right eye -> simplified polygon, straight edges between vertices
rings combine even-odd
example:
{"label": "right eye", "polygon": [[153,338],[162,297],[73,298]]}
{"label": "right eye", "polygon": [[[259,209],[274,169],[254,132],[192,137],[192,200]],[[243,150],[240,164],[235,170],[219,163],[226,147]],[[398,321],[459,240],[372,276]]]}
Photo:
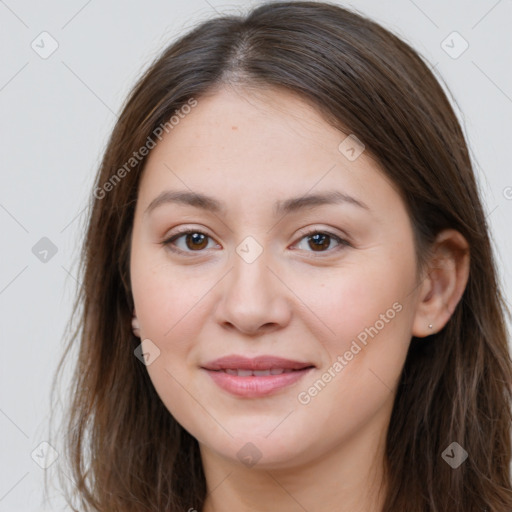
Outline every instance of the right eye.
{"label": "right eye", "polygon": [[169,238],[162,242],[162,244],[174,252],[181,253],[201,252],[208,247],[208,239],[212,240],[210,236],[203,232],[196,229],[186,229],[188,230],[183,230],[170,236]]}

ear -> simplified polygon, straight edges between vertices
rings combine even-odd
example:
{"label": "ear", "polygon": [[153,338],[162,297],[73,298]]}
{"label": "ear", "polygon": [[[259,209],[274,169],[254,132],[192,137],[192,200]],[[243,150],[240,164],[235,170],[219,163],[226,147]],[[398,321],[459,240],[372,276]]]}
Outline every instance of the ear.
{"label": "ear", "polygon": [[427,274],[420,287],[418,302],[412,328],[412,335],[418,337],[424,337],[439,331],[446,325],[462,296],[468,280],[470,264],[469,245],[464,237],[457,231],[453,229],[446,229],[439,233],[433,245],[432,256],[427,269]]}
{"label": "ear", "polygon": [[132,320],[132,328],[133,332],[136,337],[140,337],[140,325],[134,309]]}

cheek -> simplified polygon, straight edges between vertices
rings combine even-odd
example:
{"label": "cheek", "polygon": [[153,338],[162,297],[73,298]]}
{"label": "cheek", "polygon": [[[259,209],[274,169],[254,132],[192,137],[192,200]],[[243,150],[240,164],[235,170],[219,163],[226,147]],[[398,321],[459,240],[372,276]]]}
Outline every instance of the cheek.
{"label": "cheek", "polygon": [[[364,416],[363,409],[369,414],[372,408],[385,401],[399,377],[404,363],[411,337],[412,308],[409,307],[410,289],[414,282],[414,259],[405,253],[403,260],[397,261],[383,252],[377,257],[374,253],[363,261],[334,270],[328,279],[311,279],[296,288],[315,315],[305,314],[303,318],[310,318],[309,329],[320,342],[324,350],[324,366],[322,370],[328,383],[320,398],[314,398],[316,408],[331,401],[340,402]],[[309,382],[302,388],[309,397],[307,386],[315,386],[315,382]],[[316,387],[322,390],[324,386],[320,383]]]}
{"label": "cheek", "polygon": [[366,268],[366,272],[352,271],[315,287],[309,287],[308,304],[321,320],[315,319],[313,315],[306,315],[312,318],[310,328],[325,350],[324,366],[314,377],[305,381],[300,390],[303,394],[298,397],[304,412],[315,418],[317,424],[323,423],[333,436],[338,435],[340,430],[357,428],[392,398],[392,390],[398,381],[405,359],[410,340],[410,313],[403,301],[405,284],[391,272],[384,274],[376,269]]}
{"label": "cheek", "polygon": [[400,315],[397,310],[402,309],[408,277],[406,270],[397,276],[393,268],[368,264],[342,268],[333,270],[326,279],[321,273],[316,279],[314,275],[307,279],[298,279],[293,288],[306,307],[310,310],[310,314],[304,314],[302,318],[310,318],[310,328],[317,333],[323,333],[323,340],[330,340],[328,344],[335,350],[342,349],[367,328],[377,324],[378,330],[389,330],[387,326],[400,320]]}
{"label": "cheek", "polygon": [[200,331],[202,327],[205,300],[201,300],[212,284],[198,277],[193,278],[188,274],[166,263],[162,264],[134,255],[132,262],[132,288],[135,305],[141,328],[142,339],[149,339],[159,348],[159,355],[146,369],[157,393],[169,412],[187,429],[193,429],[198,417],[202,412],[187,390],[191,390],[190,375],[193,363],[193,353],[196,340],[200,338]]}
{"label": "cheek", "polygon": [[167,263],[155,263],[141,258],[133,258],[132,269],[132,288],[135,306],[144,337],[159,339],[165,343],[167,339],[176,338],[176,333],[180,333],[180,339],[187,339],[182,329],[189,329],[195,325],[190,319],[201,310],[201,300],[211,285],[207,279],[199,277],[191,271],[185,272]]}

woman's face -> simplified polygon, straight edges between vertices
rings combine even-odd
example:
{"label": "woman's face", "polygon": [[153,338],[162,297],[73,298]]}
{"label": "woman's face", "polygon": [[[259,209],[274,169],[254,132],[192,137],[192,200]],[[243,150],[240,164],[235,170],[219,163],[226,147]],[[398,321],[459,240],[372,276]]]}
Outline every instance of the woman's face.
{"label": "woman's face", "polygon": [[144,351],[149,353],[147,371],[164,404],[177,421],[199,441],[203,454],[261,467],[282,468],[307,462],[360,441],[381,440],[387,427],[398,380],[410,342],[418,299],[415,253],[410,220],[400,196],[357,142],[327,124],[315,110],[290,93],[277,90],[254,92],[224,88],[210,96],[198,98],[198,102],[151,151],[140,184],[131,245],[131,282]]}

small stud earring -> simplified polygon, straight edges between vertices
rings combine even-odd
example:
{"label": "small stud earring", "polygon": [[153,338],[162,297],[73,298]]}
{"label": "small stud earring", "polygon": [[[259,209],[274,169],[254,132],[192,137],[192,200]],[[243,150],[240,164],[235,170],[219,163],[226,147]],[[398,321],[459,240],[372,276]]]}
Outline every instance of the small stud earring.
{"label": "small stud earring", "polygon": [[428,325],[429,329],[433,329],[433,325],[431,324]]}

